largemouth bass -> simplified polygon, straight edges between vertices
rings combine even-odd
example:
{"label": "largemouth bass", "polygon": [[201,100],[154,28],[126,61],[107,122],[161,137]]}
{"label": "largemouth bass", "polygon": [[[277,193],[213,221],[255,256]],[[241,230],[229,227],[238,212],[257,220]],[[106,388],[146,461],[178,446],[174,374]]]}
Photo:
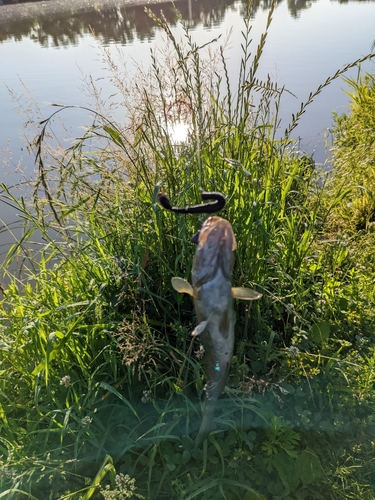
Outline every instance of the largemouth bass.
{"label": "largemouth bass", "polygon": [[198,323],[191,335],[195,336],[200,335],[205,352],[206,377],[205,396],[202,421],[196,441],[196,446],[200,445],[208,436],[212,429],[216,403],[224,388],[227,383],[234,345],[234,321],[233,298],[245,300],[258,300],[263,295],[253,290],[239,287],[232,288],[231,277],[234,260],[233,252],[236,248],[236,239],[231,225],[227,220],[213,215],[204,222],[201,229],[193,239],[197,246],[192,271],[192,285],[182,278],[172,278],[172,285],[175,290],[181,293],[186,293],[193,296]]}

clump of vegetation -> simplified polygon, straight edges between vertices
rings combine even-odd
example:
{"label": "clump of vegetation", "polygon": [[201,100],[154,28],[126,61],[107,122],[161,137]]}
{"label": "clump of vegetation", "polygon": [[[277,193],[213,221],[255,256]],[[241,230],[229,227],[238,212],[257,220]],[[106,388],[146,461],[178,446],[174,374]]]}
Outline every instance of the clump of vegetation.
{"label": "clump of vegetation", "polygon": [[350,89],[347,93],[350,98],[350,113],[339,116],[335,113],[335,126],[333,131],[335,137],[333,159],[335,167],[333,188],[336,192],[344,186],[352,188],[346,199],[346,204],[340,204],[340,219],[345,225],[349,224],[355,231],[370,229],[375,221],[375,203],[374,199],[375,181],[374,171],[375,157],[374,140],[375,118],[373,110],[375,105],[375,77],[371,73],[359,74],[357,79],[345,79]]}
{"label": "clump of vegetation", "polygon": [[[343,231],[332,236],[332,225],[348,191],[326,189],[327,181],[311,159],[293,150],[288,135],[315,95],[357,61],[338,72],[312,93],[296,114],[282,141],[276,138],[283,89],[269,81],[261,82],[255,77],[273,14],[271,8],[266,29],[252,57],[250,16],[245,19],[242,63],[236,92],[229,83],[224,48],[218,50],[214,67],[207,63],[185,27],[186,44],[176,41],[165,20],[150,14],[169,36],[166,59],[154,55],[151,71],[127,88],[117,67],[112,66],[125,106],[133,104],[126,125],[120,126],[97,112],[94,124],[68,149],[58,153],[47,140],[51,118],[44,122],[36,144],[39,173],[36,181],[32,211],[3,184],[2,199],[18,208],[25,221],[24,237],[11,249],[2,270],[17,256],[28,256],[28,280],[21,282],[13,275],[0,304],[1,332],[0,355],[0,497],[50,499],[130,498],[169,499],[217,498],[276,499],[373,498],[375,484],[373,451],[375,360],[373,267],[362,268],[371,247],[361,241],[362,260],[358,261],[358,242]],[[205,389],[199,338],[192,347],[189,335],[196,323],[191,299],[176,294],[169,283],[172,276],[190,277],[194,247],[189,241],[201,222],[192,216],[176,217],[156,205],[157,194],[163,186],[177,206],[200,202],[200,189],[220,191],[229,197],[223,215],[232,223],[238,244],[233,279],[235,286],[249,286],[263,292],[263,299],[250,307],[236,303],[236,345],[228,388],[218,404],[215,430],[201,448],[193,447],[201,416],[199,399]],[[170,132],[180,122],[188,123],[188,140],[176,143]],[[34,256],[28,243],[37,231],[46,243]]]}

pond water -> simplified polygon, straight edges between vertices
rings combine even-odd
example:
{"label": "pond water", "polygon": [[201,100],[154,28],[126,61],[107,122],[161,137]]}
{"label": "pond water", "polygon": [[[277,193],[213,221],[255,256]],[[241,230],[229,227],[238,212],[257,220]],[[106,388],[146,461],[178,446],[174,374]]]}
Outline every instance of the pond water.
{"label": "pond water", "polygon": [[[103,63],[101,50],[104,46],[117,61],[119,46],[131,72],[131,59],[148,66],[150,59],[150,50],[164,46],[164,37],[153,21],[145,14],[143,5],[132,5],[123,0],[103,0],[100,4],[84,0],[69,0],[14,3],[10,0],[1,0],[0,5],[0,102],[0,147],[1,152],[0,181],[12,186],[31,178],[34,170],[33,156],[28,155],[23,123],[49,116],[53,110],[49,103],[92,105],[93,101],[82,89],[82,79],[91,75],[94,81],[99,82],[103,97],[110,96],[113,91]],[[283,131],[308,95],[338,69],[370,52],[375,38],[375,1],[279,0],[261,61],[258,76],[264,79],[268,74],[293,93],[284,99],[281,114]],[[192,30],[193,38],[201,45],[221,34],[225,35],[233,28],[230,46],[227,52],[230,77],[236,81],[241,53],[241,30],[245,2],[228,0],[179,0],[176,5]],[[340,78],[323,91],[316,99],[302,119],[294,137],[301,137],[301,147],[314,156],[316,162],[324,162],[326,155],[324,144],[325,131],[332,123],[332,110],[346,111],[348,98],[342,90],[345,84]],[[255,0],[253,6],[253,53],[266,22],[270,2]],[[163,12],[177,37],[183,36],[172,3],[147,4],[157,14]],[[89,117],[73,111],[67,119],[72,137],[81,125],[90,123]],[[16,218],[14,210],[1,203],[0,208],[0,219],[8,223]],[[2,231],[0,222],[0,254],[4,254],[9,244],[9,235]],[[374,63],[365,63],[362,68],[369,71],[374,70]],[[357,70],[352,70],[347,76],[355,76]],[[21,108],[23,112],[17,113],[16,108]]]}

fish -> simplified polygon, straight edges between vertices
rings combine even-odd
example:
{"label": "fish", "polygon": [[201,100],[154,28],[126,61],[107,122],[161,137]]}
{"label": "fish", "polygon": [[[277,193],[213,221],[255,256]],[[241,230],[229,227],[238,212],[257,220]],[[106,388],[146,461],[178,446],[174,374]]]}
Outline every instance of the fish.
{"label": "fish", "polygon": [[217,216],[211,216],[203,224],[200,230],[192,239],[197,244],[192,269],[192,284],[180,277],[172,277],[172,286],[178,293],[185,293],[193,297],[198,324],[192,332],[193,337],[200,336],[205,352],[205,369],[206,375],[205,396],[202,412],[202,420],[195,443],[198,448],[207,438],[212,430],[215,411],[218,399],[225,388],[228,378],[234,346],[234,328],[235,320],[233,308],[233,299],[250,300],[256,300],[261,298],[262,294],[250,289],[242,287],[232,287],[231,277],[234,263],[234,251],[237,245],[232,226],[229,221]]}

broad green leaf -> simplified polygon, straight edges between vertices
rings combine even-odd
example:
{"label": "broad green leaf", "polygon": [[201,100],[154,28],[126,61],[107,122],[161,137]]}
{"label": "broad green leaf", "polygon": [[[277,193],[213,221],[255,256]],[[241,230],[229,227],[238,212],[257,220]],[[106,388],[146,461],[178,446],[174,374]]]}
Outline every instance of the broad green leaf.
{"label": "broad green leaf", "polygon": [[312,342],[317,343],[322,343],[329,338],[330,332],[330,324],[327,322],[319,322],[315,324],[314,324],[309,334],[309,338]]}

